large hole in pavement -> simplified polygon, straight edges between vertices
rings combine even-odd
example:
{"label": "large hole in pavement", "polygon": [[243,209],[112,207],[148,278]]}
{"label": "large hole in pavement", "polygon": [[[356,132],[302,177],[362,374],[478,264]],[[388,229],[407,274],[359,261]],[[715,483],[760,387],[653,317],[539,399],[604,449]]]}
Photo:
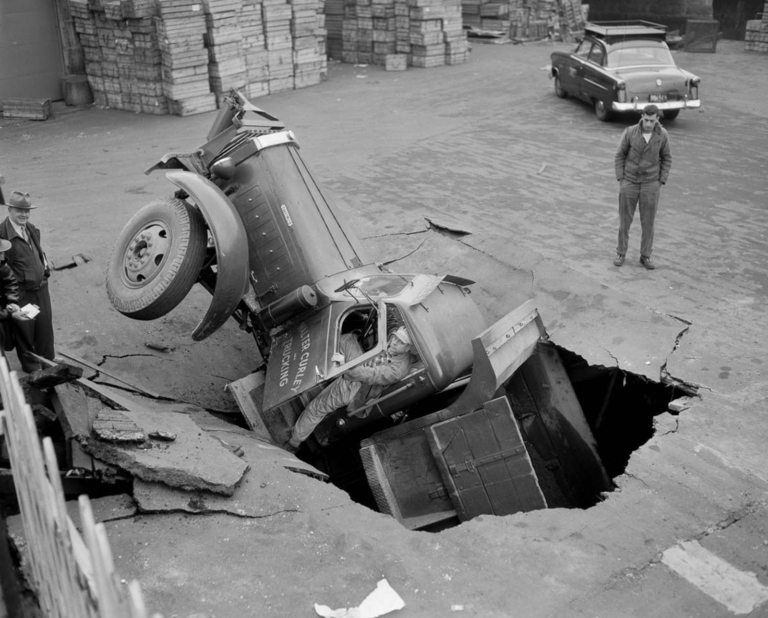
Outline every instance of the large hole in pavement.
{"label": "large hole in pavement", "polygon": [[[539,485],[549,508],[588,508],[603,500],[614,487],[612,480],[624,473],[633,452],[654,436],[654,417],[663,414],[676,414],[669,409],[670,402],[696,393],[679,386],[655,382],[645,377],[615,368],[589,365],[581,356],[557,346],[553,346],[557,351],[594,440],[596,451],[608,478],[608,487],[585,494],[583,490],[570,492],[566,479],[552,455],[546,452],[551,447],[540,448],[541,438],[534,435],[535,429],[522,418],[525,413],[513,408],[521,406],[520,398],[507,385],[508,397]],[[377,486],[372,491],[365,468],[372,463],[361,460],[360,447],[364,440],[388,425],[369,427],[365,434],[352,435],[301,457],[329,474],[332,483],[346,492],[358,503],[380,512],[381,495],[377,501],[376,493],[383,490]],[[419,530],[436,531],[461,523],[457,516],[430,523],[428,516],[421,525],[408,526]],[[446,491],[436,484],[423,488],[421,497],[408,498],[412,500],[447,500]],[[410,411],[409,420],[431,413],[449,404],[451,400],[434,401],[428,410]],[[389,484],[413,482],[405,475],[398,473],[388,480]],[[414,451],[413,465],[418,467],[419,454]],[[427,470],[414,470],[412,475],[427,474]],[[398,491],[397,487],[390,487],[384,491]]]}

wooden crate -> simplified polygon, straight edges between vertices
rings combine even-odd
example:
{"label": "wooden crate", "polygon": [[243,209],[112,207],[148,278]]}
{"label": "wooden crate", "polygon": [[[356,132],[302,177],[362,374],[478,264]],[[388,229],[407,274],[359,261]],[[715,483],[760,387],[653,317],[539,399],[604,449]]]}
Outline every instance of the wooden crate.
{"label": "wooden crate", "polygon": [[15,98],[13,99],[8,99],[2,102],[4,118],[21,118],[33,120],[47,120],[52,114],[51,98],[41,99]]}

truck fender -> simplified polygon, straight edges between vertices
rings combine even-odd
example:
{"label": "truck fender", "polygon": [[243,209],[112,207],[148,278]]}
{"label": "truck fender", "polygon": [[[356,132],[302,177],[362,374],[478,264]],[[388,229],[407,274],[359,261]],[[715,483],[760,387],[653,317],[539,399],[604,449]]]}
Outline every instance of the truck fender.
{"label": "truck fender", "polygon": [[197,174],[187,171],[174,171],[166,174],[167,179],[189,194],[203,215],[215,243],[217,263],[217,274],[216,283],[211,303],[205,315],[192,333],[192,338],[197,341],[204,339],[223,325],[236,309],[249,285],[248,272],[249,265],[248,242],[245,228],[241,219],[233,204],[217,186],[207,179]]}

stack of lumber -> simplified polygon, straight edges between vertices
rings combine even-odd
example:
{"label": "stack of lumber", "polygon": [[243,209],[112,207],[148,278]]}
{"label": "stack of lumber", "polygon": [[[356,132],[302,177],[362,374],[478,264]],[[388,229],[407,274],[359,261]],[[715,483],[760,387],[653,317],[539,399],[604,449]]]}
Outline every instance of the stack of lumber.
{"label": "stack of lumber", "polygon": [[327,70],[325,17],[320,0],[292,0],[291,32],[293,51],[293,75],[295,88],[301,88],[319,84]]}
{"label": "stack of lumber", "polygon": [[565,19],[564,25],[571,38],[580,38],[584,30],[586,19],[586,10],[582,5],[581,0],[559,0],[562,6]]}
{"label": "stack of lumber", "polygon": [[207,29],[206,16],[200,4],[191,4],[186,0],[158,0],[159,18],[156,23],[162,62],[163,89],[169,104],[170,113],[182,116],[214,110],[217,106],[216,97],[211,91],[209,82],[208,63],[209,58],[204,39]]}
{"label": "stack of lumber", "polygon": [[464,23],[464,27],[474,31],[479,31],[483,34],[494,33],[510,37],[517,40],[537,40],[547,37],[557,17],[560,2],[571,4],[571,0],[462,0],[462,12]]}
{"label": "stack of lumber", "polygon": [[243,93],[249,98],[255,98],[269,94],[269,77],[268,56],[263,24],[262,0],[243,0],[239,20],[241,36],[241,51],[244,57],[247,83]]}
{"label": "stack of lumber", "polygon": [[89,8],[94,4],[84,0],[70,0],[70,7],[75,29],[78,34],[84,53],[86,74],[97,105],[146,113],[161,114],[169,113],[163,88],[161,55],[153,17],[156,12],[156,4],[142,0],[101,2],[100,10],[94,12]]}
{"label": "stack of lumber", "polygon": [[204,36],[205,46],[208,51],[208,71],[210,90],[220,98],[232,88],[244,90],[248,82],[245,57],[241,54],[242,40],[240,17],[243,7],[243,0],[203,0],[203,5],[206,23],[206,30]]}
{"label": "stack of lumber", "polygon": [[337,60],[341,60],[343,48],[342,43],[342,28],[344,16],[344,0],[326,0],[324,4],[325,27],[327,31],[327,57]]}
{"label": "stack of lumber", "polygon": [[269,93],[274,93],[294,88],[292,37],[291,32],[292,7],[284,0],[263,0],[263,19],[269,70]]}
{"label": "stack of lumber", "polygon": [[[557,0],[513,0],[510,15],[510,37],[517,40],[539,40],[547,37],[551,26],[553,26],[559,8]],[[572,0],[560,0],[568,4]],[[583,20],[581,26],[583,31]],[[574,4],[579,5],[578,1]]]}
{"label": "stack of lumber", "polygon": [[184,115],[214,110],[230,88],[238,88],[251,98],[285,90],[318,84],[327,74],[325,16],[318,0],[134,0],[69,0],[73,22],[84,52],[87,77],[97,105],[147,113]]}
{"label": "stack of lumber", "polygon": [[480,29],[484,31],[497,31],[508,32],[510,28],[510,6],[509,2],[487,2],[479,6]]}
{"label": "stack of lumber", "polygon": [[468,58],[468,47],[462,23],[462,11],[460,0],[346,0],[342,28],[342,61],[349,63],[384,65],[394,71],[402,63],[395,56],[405,55],[408,66],[425,68],[466,62]]}
{"label": "stack of lumber", "polygon": [[762,15],[762,19],[750,20],[746,22],[745,43],[745,51],[768,52],[768,2],[767,0]]}

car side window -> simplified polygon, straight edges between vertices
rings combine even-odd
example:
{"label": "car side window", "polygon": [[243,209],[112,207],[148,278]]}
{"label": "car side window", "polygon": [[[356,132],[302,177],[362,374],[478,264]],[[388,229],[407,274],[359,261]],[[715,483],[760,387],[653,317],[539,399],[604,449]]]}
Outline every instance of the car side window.
{"label": "car side window", "polygon": [[592,47],[592,42],[586,40],[582,42],[576,50],[575,55],[586,60],[589,56],[589,54]]}
{"label": "car side window", "polygon": [[598,44],[594,44],[590,52],[589,56],[589,60],[597,64],[598,65],[602,66],[605,55],[604,49]]}

